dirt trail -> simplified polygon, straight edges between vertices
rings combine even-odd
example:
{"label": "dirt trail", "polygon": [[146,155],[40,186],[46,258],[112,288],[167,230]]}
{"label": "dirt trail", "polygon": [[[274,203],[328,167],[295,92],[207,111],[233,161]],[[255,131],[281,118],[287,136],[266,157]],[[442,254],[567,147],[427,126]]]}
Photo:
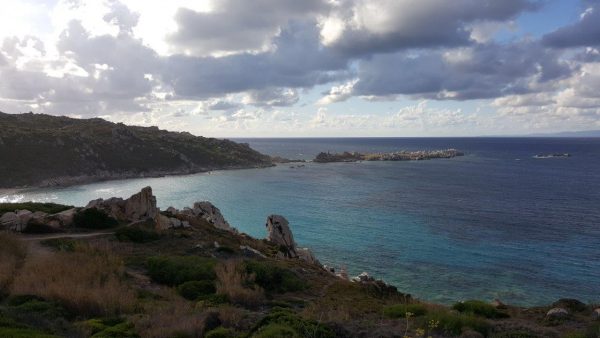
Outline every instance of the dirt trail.
{"label": "dirt trail", "polygon": [[94,232],[92,233],[61,233],[57,234],[39,235],[33,236],[25,235],[21,235],[20,238],[25,241],[38,241],[50,239],[65,238],[83,238],[100,236],[107,235],[111,235],[115,232]]}
{"label": "dirt trail", "polygon": [[48,254],[52,252],[47,246],[41,245],[41,241],[49,239],[66,238],[70,238],[74,239],[79,238],[85,238],[101,236],[114,234],[114,232],[94,232],[92,233],[61,233],[57,234],[37,235],[33,236],[29,235],[23,235],[19,236],[23,241],[27,242],[29,250],[29,255],[43,255]]}

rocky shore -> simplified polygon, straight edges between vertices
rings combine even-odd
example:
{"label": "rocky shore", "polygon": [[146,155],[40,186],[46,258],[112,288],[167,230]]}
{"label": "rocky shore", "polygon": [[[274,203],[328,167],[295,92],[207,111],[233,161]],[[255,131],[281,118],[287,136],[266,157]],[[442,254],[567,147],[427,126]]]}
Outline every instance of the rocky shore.
{"label": "rocky shore", "polygon": [[319,163],[342,162],[373,161],[412,161],[436,159],[447,159],[465,155],[461,152],[455,149],[446,149],[444,150],[418,151],[402,151],[386,153],[368,153],[350,152],[336,153],[322,152],[317,155],[313,161]]}
{"label": "rocky shore", "polygon": [[[264,225],[265,238],[257,239],[240,232],[228,222],[217,206],[208,201],[198,201],[189,207],[160,209],[150,186],[127,198],[93,199],[82,208],[40,203],[0,204],[0,261],[7,274],[0,275],[0,336],[15,336],[68,337],[227,337],[231,338],[300,337],[344,338],[349,337],[484,337],[597,338],[600,334],[600,306],[566,298],[545,306],[527,308],[505,304],[497,299],[489,301],[472,300],[460,301],[451,306],[423,302],[366,272],[351,278],[345,268],[336,269],[320,262],[310,250],[296,243],[289,220],[278,214],[267,215]],[[18,233],[24,241],[33,242],[25,255],[18,240],[5,233]],[[98,283],[99,275],[109,279],[110,283]],[[50,307],[53,313],[36,313]]]}

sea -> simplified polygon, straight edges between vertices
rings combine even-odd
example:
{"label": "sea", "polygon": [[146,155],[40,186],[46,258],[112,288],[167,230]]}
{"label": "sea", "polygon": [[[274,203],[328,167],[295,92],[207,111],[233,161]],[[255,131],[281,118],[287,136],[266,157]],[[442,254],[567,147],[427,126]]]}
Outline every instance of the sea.
{"label": "sea", "polygon": [[[421,161],[281,164],[272,168],[218,171],[191,175],[111,181],[61,188],[35,189],[1,194],[0,201],[48,201],[84,206],[89,200],[116,196],[127,197],[146,186],[151,186],[161,208],[190,206],[196,201],[209,200],[219,208],[230,223],[241,231],[259,238],[266,236],[265,221],[268,215],[279,214],[288,219],[296,241],[301,247],[310,247],[321,262],[337,269],[345,268],[351,276],[366,272],[396,286],[401,291],[423,300],[448,304],[467,299],[494,300],[525,306],[548,304],[560,298],[576,298],[585,302],[600,303],[600,138],[300,138],[296,139],[237,139],[266,154],[309,160],[322,151],[390,152],[404,150],[429,150],[455,148],[465,153],[462,157]],[[569,153],[569,157],[535,158],[536,154]]]}

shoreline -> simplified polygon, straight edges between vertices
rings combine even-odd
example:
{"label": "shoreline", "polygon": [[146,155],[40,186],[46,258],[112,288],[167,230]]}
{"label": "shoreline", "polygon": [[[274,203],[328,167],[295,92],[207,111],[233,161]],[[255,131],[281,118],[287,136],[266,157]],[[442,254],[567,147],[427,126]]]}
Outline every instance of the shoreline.
{"label": "shoreline", "polygon": [[243,166],[234,166],[218,168],[203,168],[196,170],[157,171],[146,173],[126,173],[115,174],[109,173],[105,175],[64,176],[53,179],[44,180],[40,183],[30,185],[13,187],[0,187],[0,195],[8,195],[18,193],[22,191],[49,188],[64,188],[81,185],[111,181],[115,181],[133,179],[154,178],[158,178],[170,176],[176,177],[181,176],[198,174],[216,171],[255,169],[261,169],[273,167],[278,163],[273,163],[269,165]]}

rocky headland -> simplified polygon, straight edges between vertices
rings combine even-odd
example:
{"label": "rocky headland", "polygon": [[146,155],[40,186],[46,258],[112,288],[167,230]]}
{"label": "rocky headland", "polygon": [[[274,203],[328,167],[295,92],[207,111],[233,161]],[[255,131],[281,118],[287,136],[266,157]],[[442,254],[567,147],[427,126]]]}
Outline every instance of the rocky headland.
{"label": "rocky headland", "polygon": [[0,112],[0,188],[8,188],[56,186],[64,186],[104,180],[188,174],[221,169],[235,169],[273,166],[273,159],[250,148],[248,144],[242,144],[227,140],[199,137],[186,132],[171,132],[152,127],[127,126],[121,123],[114,123],[97,118],[89,119],[77,119],[39,114],[5,114]]}
{"label": "rocky headland", "polygon": [[447,149],[443,150],[434,150],[412,151],[401,151],[386,153],[368,153],[350,152],[336,153],[322,152],[317,155],[313,161],[319,163],[342,162],[373,161],[412,161],[436,159],[446,159],[464,155],[465,154],[455,149]]}

